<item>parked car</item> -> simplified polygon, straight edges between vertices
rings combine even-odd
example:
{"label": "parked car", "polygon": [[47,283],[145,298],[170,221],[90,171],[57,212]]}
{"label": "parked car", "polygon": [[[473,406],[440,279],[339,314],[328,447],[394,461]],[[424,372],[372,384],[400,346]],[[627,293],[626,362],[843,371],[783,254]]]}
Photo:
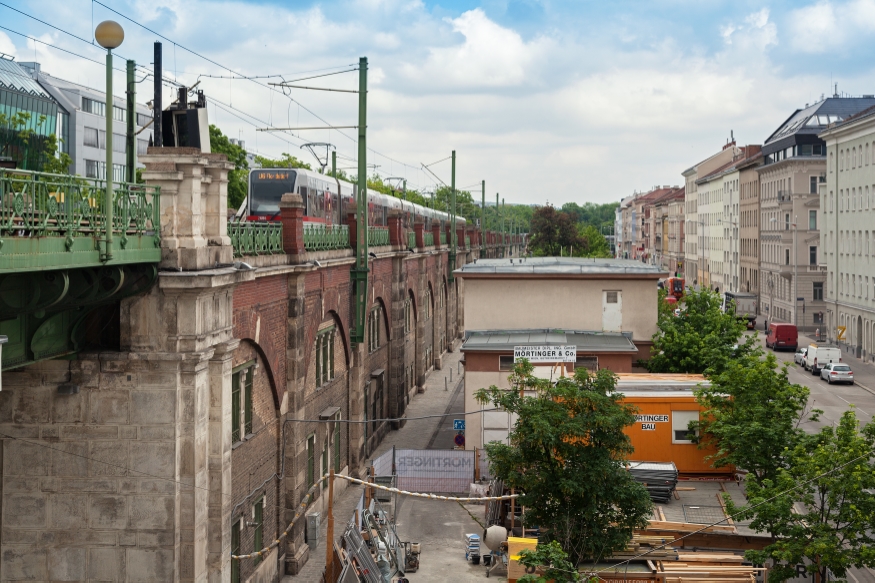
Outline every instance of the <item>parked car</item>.
{"label": "parked car", "polygon": [[768,334],[766,338],[766,346],[774,350],[796,350],[798,345],[798,333],[797,328],[794,324],[780,323],[770,323]]}
{"label": "parked car", "polygon": [[814,375],[818,375],[823,367],[827,364],[832,363],[841,363],[841,351],[837,346],[811,343],[806,354],[803,367]]}
{"label": "parked car", "polygon": [[807,353],[808,347],[803,347],[796,352],[794,356],[794,361],[796,364],[804,366],[805,357]]}
{"label": "parked car", "polygon": [[824,365],[820,372],[820,377],[825,380],[830,384],[837,382],[846,382],[850,384],[854,384],[854,379],[853,372],[848,364],[832,362]]}

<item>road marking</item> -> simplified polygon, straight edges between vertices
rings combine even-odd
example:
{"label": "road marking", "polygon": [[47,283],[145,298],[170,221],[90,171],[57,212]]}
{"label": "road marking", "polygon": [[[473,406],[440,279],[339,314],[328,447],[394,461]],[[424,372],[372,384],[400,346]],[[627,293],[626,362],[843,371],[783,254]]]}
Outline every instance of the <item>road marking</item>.
{"label": "road marking", "polygon": [[854,406],[856,410],[861,412],[862,413],[871,417],[872,415],[861,409],[852,403],[848,401],[839,395],[838,394],[834,394],[834,396],[840,399],[846,403]]}
{"label": "road marking", "polygon": [[856,576],[854,576],[850,569],[847,571],[846,571],[849,576],[856,582],[854,583],[859,583],[859,581]]}

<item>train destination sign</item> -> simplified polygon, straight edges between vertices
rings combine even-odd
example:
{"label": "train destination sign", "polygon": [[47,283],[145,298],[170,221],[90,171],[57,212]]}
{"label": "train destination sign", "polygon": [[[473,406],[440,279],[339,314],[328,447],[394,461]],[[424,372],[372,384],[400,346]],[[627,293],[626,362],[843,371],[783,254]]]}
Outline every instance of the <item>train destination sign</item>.
{"label": "train destination sign", "polygon": [[576,345],[569,345],[565,346],[514,346],[514,362],[518,361],[524,358],[527,359],[532,363],[546,363],[569,362],[575,362],[577,350]]}

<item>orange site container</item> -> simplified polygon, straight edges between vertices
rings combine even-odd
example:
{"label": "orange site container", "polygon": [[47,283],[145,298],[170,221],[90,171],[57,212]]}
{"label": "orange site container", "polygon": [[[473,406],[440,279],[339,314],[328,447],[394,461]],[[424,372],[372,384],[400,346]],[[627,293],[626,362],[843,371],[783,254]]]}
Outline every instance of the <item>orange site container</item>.
{"label": "orange site container", "polygon": [[700,420],[701,408],[693,394],[693,389],[708,382],[700,375],[666,374],[620,374],[616,389],[625,395],[624,402],[635,406],[638,410],[638,420],[625,430],[635,450],[629,457],[630,461],[645,461],[674,462],[680,474],[724,474],[734,470],[726,467],[715,469],[706,458],[717,451],[712,447],[702,449],[689,438],[688,424],[690,420]]}

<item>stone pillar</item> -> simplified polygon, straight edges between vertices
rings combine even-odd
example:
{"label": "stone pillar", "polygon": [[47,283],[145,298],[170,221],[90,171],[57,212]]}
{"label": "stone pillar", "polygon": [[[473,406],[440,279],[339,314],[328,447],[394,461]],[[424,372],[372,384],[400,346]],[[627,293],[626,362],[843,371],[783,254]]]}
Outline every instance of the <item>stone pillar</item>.
{"label": "stone pillar", "polygon": [[227,233],[226,217],[227,193],[226,177],[228,169],[233,168],[223,155],[205,155],[197,148],[152,148],[140,159],[146,166],[143,177],[147,184],[161,186],[160,207],[162,259],[160,267],[188,271],[204,269],[230,263],[233,253]]}
{"label": "stone pillar", "polygon": [[435,222],[432,226],[432,230],[434,239],[434,243],[435,249],[440,249],[440,236],[441,230],[439,222]]}
{"label": "stone pillar", "polygon": [[305,250],[303,228],[304,204],[301,195],[294,193],[287,193],[282,196],[279,204],[281,221],[283,226],[283,249],[286,254],[292,256],[292,263],[300,263],[304,261]]}
{"label": "stone pillar", "polygon": [[402,240],[403,233],[402,226],[402,220],[401,211],[394,209],[389,211],[388,222],[389,235],[390,245],[398,247],[407,244],[407,240]]}
{"label": "stone pillar", "polygon": [[465,228],[458,225],[456,230],[457,242],[457,246],[461,248],[465,248]]}
{"label": "stone pillar", "polygon": [[415,222],[414,225],[414,229],[416,244],[417,248],[424,248],[424,222]]}

